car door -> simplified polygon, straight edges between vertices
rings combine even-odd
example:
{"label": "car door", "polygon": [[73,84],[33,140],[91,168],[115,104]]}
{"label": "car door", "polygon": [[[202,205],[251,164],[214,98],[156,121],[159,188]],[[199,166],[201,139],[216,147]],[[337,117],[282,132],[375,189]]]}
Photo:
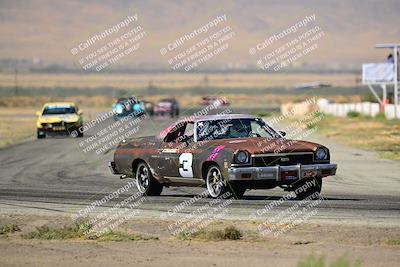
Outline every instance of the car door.
{"label": "car door", "polygon": [[187,138],[192,130],[187,131],[187,125],[193,128],[192,123],[185,123],[182,128],[178,129],[176,133],[172,133],[171,132],[172,136],[167,136],[163,143],[161,144],[159,152],[160,152],[160,159],[161,157],[160,166],[165,169],[163,170],[164,176],[173,177],[190,178],[194,178],[193,169],[193,153],[191,153],[191,148],[193,144],[193,138]]}

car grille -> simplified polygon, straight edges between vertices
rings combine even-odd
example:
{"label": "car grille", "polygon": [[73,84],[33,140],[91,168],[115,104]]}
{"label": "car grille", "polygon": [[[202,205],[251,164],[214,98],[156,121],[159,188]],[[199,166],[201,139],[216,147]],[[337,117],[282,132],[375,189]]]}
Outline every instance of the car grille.
{"label": "car grille", "polygon": [[277,155],[272,154],[267,156],[257,156],[253,157],[253,166],[258,167],[275,166],[277,165],[284,166],[300,164],[305,165],[314,163],[313,162],[313,153],[303,153],[301,154],[275,154]]}
{"label": "car grille", "polygon": [[[71,128],[75,126],[75,123],[58,122],[54,122],[56,123],[42,123],[42,126],[47,129],[51,129],[55,127],[64,127],[66,130]],[[52,126],[53,127],[48,127],[48,124],[51,124]]]}

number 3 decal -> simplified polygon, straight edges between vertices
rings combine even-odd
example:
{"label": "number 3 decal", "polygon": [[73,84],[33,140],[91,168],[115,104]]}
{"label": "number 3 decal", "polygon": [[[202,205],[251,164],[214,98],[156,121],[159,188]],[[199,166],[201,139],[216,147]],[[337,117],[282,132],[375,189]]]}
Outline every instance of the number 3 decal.
{"label": "number 3 decal", "polygon": [[192,153],[182,153],[179,158],[179,164],[183,166],[179,168],[179,172],[182,177],[192,178],[193,176],[193,172],[192,167],[193,157]]}

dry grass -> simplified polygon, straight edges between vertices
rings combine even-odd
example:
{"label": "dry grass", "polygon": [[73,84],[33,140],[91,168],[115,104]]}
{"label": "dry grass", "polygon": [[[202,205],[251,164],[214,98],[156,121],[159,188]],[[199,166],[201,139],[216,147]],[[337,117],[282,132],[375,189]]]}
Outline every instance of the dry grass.
{"label": "dry grass", "polygon": [[317,257],[313,255],[312,255],[310,256],[309,256],[305,259],[300,261],[297,266],[300,267],[351,267],[360,267],[361,265],[360,261],[352,262],[345,256],[342,257],[337,259],[329,265],[327,264],[324,256],[321,256]]}
{"label": "dry grass", "polygon": [[[292,87],[299,84],[304,83],[319,81],[333,84],[335,86],[356,86],[356,76],[353,74],[283,74],[276,73],[272,74],[259,73],[251,74],[196,74],[174,73],[148,74],[48,74],[35,74],[23,73],[18,75],[18,84],[20,87],[43,88],[69,87],[74,88],[89,88],[108,87],[126,89],[135,89],[148,87],[149,83],[160,88],[174,88],[179,89],[191,87],[203,86],[207,83],[208,86],[220,88],[257,88],[280,87]],[[14,73],[2,73],[0,76],[0,87],[15,87]]]}
{"label": "dry grass", "polygon": [[[40,109],[45,102],[65,101],[76,102],[81,107],[86,108],[111,108],[111,106],[117,99],[105,95],[87,96],[79,95],[81,96],[60,97],[38,96],[0,96],[0,107],[9,108],[33,108]],[[304,101],[310,97],[308,95],[278,94],[264,93],[266,94],[229,94],[229,92],[222,91],[216,94],[225,98],[235,107],[263,107],[268,104],[277,106],[289,102],[299,102]],[[170,97],[174,97],[178,100],[182,107],[197,107],[201,101],[202,97],[201,95],[194,96],[189,93],[184,92],[179,94],[168,96]],[[336,96],[330,96],[329,99],[338,102],[356,102],[360,101],[360,96],[352,95],[344,96],[338,95]],[[135,95],[140,99],[144,99],[155,103],[161,99],[166,98],[166,95],[153,95],[149,96]]]}
{"label": "dry grass", "polygon": [[240,230],[233,226],[229,226],[222,229],[202,229],[198,231],[193,233],[189,233],[183,232],[178,235],[177,238],[181,240],[197,240],[212,241],[233,240],[237,240],[241,239],[243,235],[241,231]]}
{"label": "dry grass", "polygon": [[35,107],[38,111],[46,102],[64,102],[62,101],[71,102],[76,102],[79,106],[94,107],[106,107],[106,106],[110,107],[115,100],[107,96],[100,95],[98,96],[86,96],[64,97],[60,97],[38,96],[0,96],[0,107],[9,108],[14,108],[12,107],[20,108]]}
{"label": "dry grass", "polygon": [[7,235],[7,234],[16,232],[21,231],[20,227],[18,225],[14,224],[7,224],[5,225],[1,225],[0,228],[0,235]]}
{"label": "dry grass", "polygon": [[107,241],[124,242],[128,241],[151,240],[158,240],[158,237],[148,236],[144,236],[125,232],[117,231],[110,231],[103,233],[99,235],[91,234],[86,233],[93,227],[86,221],[82,222],[60,228],[51,228],[47,226],[37,227],[34,231],[24,234],[22,238],[28,239],[51,240],[81,239],[88,240]]}
{"label": "dry grass", "polygon": [[13,144],[22,140],[26,139],[35,135],[36,131],[36,127],[34,119],[13,117],[14,118],[0,116],[0,147],[2,147]]}
{"label": "dry grass", "polygon": [[323,134],[337,141],[371,151],[377,151],[382,157],[394,160],[400,160],[400,121],[380,120],[373,118],[362,117],[350,118],[342,118],[329,116],[325,116],[318,124],[318,130]]}

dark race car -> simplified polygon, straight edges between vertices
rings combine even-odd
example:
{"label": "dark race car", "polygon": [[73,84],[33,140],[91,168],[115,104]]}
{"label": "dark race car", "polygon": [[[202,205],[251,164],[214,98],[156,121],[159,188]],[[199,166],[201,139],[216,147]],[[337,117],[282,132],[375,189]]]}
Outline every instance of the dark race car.
{"label": "dark race car", "polygon": [[114,161],[109,164],[110,168],[114,174],[120,174],[122,178],[130,177],[135,178],[138,190],[145,195],[159,195],[164,186],[197,186],[206,185],[210,197],[219,197],[229,189],[236,197],[241,197],[247,189],[266,189],[273,188],[278,186],[286,190],[295,191],[298,198],[302,199],[306,197],[317,198],[321,190],[322,178],[336,174],[337,165],[330,163],[330,154],[327,148],[319,144],[303,141],[284,139],[285,134],[274,129],[260,118],[249,115],[214,115],[182,120],[165,129],[159,136],[145,137],[124,141],[119,144],[114,155]]}
{"label": "dark race car", "polygon": [[179,116],[180,111],[180,107],[179,104],[176,99],[161,99],[154,107],[154,115],[159,115],[163,116],[165,115],[169,115],[172,117]]}
{"label": "dark race car", "polygon": [[122,97],[124,98],[119,98],[117,102],[112,106],[113,115],[115,120],[118,120],[128,116],[133,116],[137,117],[143,115],[145,112],[142,104],[138,101],[136,97]]}

